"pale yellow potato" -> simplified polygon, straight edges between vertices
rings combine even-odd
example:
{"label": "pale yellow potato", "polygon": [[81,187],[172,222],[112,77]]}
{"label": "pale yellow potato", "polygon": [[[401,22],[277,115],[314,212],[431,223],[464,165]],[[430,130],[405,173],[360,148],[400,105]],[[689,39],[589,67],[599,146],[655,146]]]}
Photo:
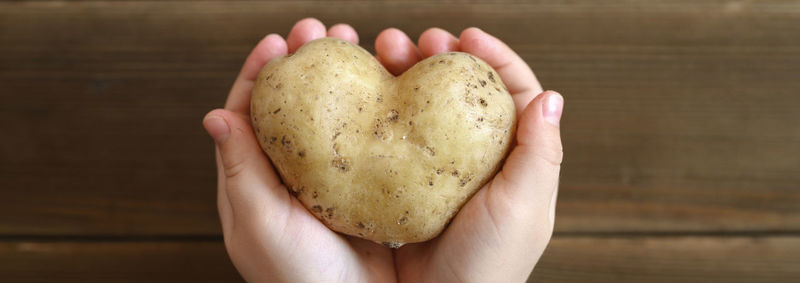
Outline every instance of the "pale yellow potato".
{"label": "pale yellow potato", "polygon": [[426,241],[437,236],[465,202],[496,173],[508,152],[515,127],[516,114],[512,99],[496,72],[482,60],[465,53],[445,53],[425,59],[397,78],[387,72],[373,56],[358,46],[338,39],[326,38],[307,43],[294,54],[273,60],[263,68],[252,91],[251,120],[262,148],[273,162],[284,183],[303,204],[332,230],[367,239],[395,248],[407,243]]}

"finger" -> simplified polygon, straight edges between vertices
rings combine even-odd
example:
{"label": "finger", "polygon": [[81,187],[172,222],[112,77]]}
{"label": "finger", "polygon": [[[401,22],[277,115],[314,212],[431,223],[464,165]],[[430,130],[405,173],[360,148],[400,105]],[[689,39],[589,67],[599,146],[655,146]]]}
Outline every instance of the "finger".
{"label": "finger", "polygon": [[381,32],[377,37],[375,43],[375,48],[379,59],[389,72],[395,75],[401,74],[415,64],[421,59],[421,55],[412,41],[405,33],[395,28],[390,28]]}
{"label": "finger", "polygon": [[439,28],[430,28],[421,34],[418,41],[419,50],[423,57],[429,57],[434,55],[458,50],[459,40],[449,32]]}
{"label": "finger", "polygon": [[215,156],[216,158],[218,183],[217,200],[218,212],[220,216],[220,220],[224,236],[225,235],[229,235],[233,228],[233,223],[234,223],[232,210],[230,202],[227,196],[227,193],[225,189],[225,182],[224,169],[222,166],[222,162],[218,147],[215,150]]}
{"label": "finger", "polygon": [[[529,93],[538,94],[542,92],[542,88],[531,69],[524,60],[503,42],[479,29],[472,27],[464,30],[460,36],[460,50],[474,55],[485,61],[497,71],[512,95],[525,92]],[[525,102],[522,107],[527,106]]]}
{"label": "finger", "polygon": [[260,41],[255,47],[247,58],[229,94],[224,108],[244,116],[249,115],[250,106],[251,90],[258,73],[271,59],[287,54],[287,48],[286,43],[283,38],[276,34],[270,34]]}
{"label": "finger", "polygon": [[287,204],[288,192],[280,186],[280,180],[268,159],[261,151],[249,122],[233,112],[217,109],[207,114],[203,121],[203,125],[215,141],[219,152],[222,176],[224,180],[225,192],[231,206],[235,220],[243,213],[264,213],[264,207],[282,208]]}
{"label": "finger", "polygon": [[359,44],[359,38],[357,33],[354,28],[349,25],[340,23],[333,26],[328,30],[327,35],[329,37],[333,37],[348,41],[354,44]]}
{"label": "finger", "polygon": [[534,92],[534,90],[524,91],[525,92],[517,93],[512,95],[512,99],[513,99],[518,119],[531,102],[540,92]]}
{"label": "finger", "polygon": [[550,207],[553,198],[558,185],[560,166],[563,154],[560,135],[559,122],[563,108],[563,96],[550,90],[539,95],[524,111],[520,118],[516,134],[517,144],[510,154],[498,176],[507,185],[494,187],[505,189],[504,193],[512,199],[517,199],[529,202],[537,202],[538,207]]}
{"label": "finger", "polygon": [[558,192],[558,188],[557,186],[555,190],[552,194],[549,207],[549,213],[548,217],[551,225],[554,225],[555,215],[556,211],[556,207]]}
{"label": "finger", "polygon": [[315,39],[326,37],[326,29],[323,23],[314,18],[306,18],[297,22],[291,30],[287,40],[289,53],[293,53],[304,44]]}

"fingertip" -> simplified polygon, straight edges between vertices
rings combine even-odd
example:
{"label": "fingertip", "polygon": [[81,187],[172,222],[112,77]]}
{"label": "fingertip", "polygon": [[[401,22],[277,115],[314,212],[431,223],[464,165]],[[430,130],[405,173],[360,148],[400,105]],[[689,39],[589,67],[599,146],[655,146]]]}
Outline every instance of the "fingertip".
{"label": "fingertip", "polygon": [[226,141],[230,133],[230,126],[223,116],[225,115],[224,110],[217,109],[212,111],[205,115],[203,119],[202,123],[204,127],[210,136],[214,139],[217,144],[221,144]]}
{"label": "fingertip", "polygon": [[550,90],[544,92],[544,96],[545,101],[543,104],[543,112],[542,114],[545,120],[552,125],[558,127],[560,126],[560,120],[563,112],[564,100],[562,95],[554,91],[548,91]]}
{"label": "fingertip", "polygon": [[333,26],[328,30],[327,34],[329,37],[333,37],[348,41],[355,44],[359,44],[359,38],[357,33],[353,27],[347,24],[340,23]]}
{"label": "fingertip", "polygon": [[555,91],[547,90],[537,95],[527,106],[520,117],[520,121],[517,133],[517,138],[518,144],[530,144],[533,139],[539,136],[536,133],[540,131],[549,131],[549,129],[540,128],[543,126],[550,126],[546,128],[553,128],[558,131],[559,126],[564,104],[564,100],[562,95]]}
{"label": "fingertip", "polygon": [[255,47],[250,58],[248,58],[251,63],[258,65],[254,67],[255,72],[251,72],[247,79],[254,80],[261,68],[271,60],[277,57],[287,54],[288,50],[286,41],[279,34],[271,33],[264,37]]}
{"label": "fingertip", "polygon": [[[546,91],[539,94],[525,109],[518,121],[516,135],[516,144],[506,160],[502,170],[502,175],[505,179],[515,184],[543,188],[549,188],[549,190],[515,190],[517,194],[529,195],[528,199],[534,199],[541,202],[541,207],[547,207],[552,201],[552,192],[557,188],[560,166],[563,160],[563,149],[559,127],[548,122],[545,115],[550,99],[561,99],[561,95],[554,91]],[[533,176],[531,172],[537,172]],[[517,185],[517,189],[523,188]]]}
{"label": "fingertip", "polygon": [[273,51],[279,51],[277,53],[281,53],[280,51],[284,51],[282,53],[286,53],[287,48],[287,44],[283,37],[275,33],[271,33],[264,37],[261,41],[258,46]]}
{"label": "fingertip", "polygon": [[322,22],[315,18],[305,18],[296,23],[291,30],[287,40],[288,50],[289,53],[293,53],[304,44],[315,39],[326,37],[326,28]]}
{"label": "fingertip", "polygon": [[532,71],[525,61],[503,41],[480,29],[475,27],[471,27],[462,31],[459,38],[459,47],[461,51],[472,54],[484,61],[496,70],[512,95],[517,95],[521,93],[527,93],[529,97],[531,93],[540,93],[542,88]]}
{"label": "fingertip", "polygon": [[[267,196],[287,192],[279,188],[280,180],[269,160],[262,150],[247,116],[224,109],[215,109],[206,114],[203,120],[204,126],[217,143],[218,172],[220,180],[226,182],[225,193],[232,205],[241,208],[244,203],[255,204],[263,204]],[[251,210],[247,209],[241,210],[234,208],[233,213]],[[216,141],[220,136],[224,137],[223,141]],[[265,186],[273,190],[263,190]]]}
{"label": "fingertip", "polygon": [[492,37],[477,27],[471,27],[463,30],[459,37],[459,46],[462,51],[472,54],[482,59],[491,65],[492,58],[495,56],[494,54],[497,49],[496,43]]}
{"label": "fingertip", "polygon": [[377,46],[379,42],[394,43],[398,41],[401,41],[403,37],[407,37],[404,32],[396,28],[392,27],[383,30],[377,35],[376,40],[376,44]]}
{"label": "fingertip", "polygon": [[[243,170],[251,170],[243,167],[255,166],[258,168],[262,168],[252,172],[271,172],[271,166],[263,153],[249,120],[249,116],[243,116],[238,113],[222,109],[216,109],[209,112],[204,119],[203,123],[209,133],[215,140],[217,144],[226,176],[229,177],[236,175]],[[244,166],[239,166],[245,162],[250,165]],[[269,181],[274,184],[274,179]],[[266,177],[272,178],[272,174]]]}
{"label": "fingertip", "polygon": [[253,49],[245,62],[240,73],[240,78],[251,81],[255,79],[263,66],[273,59],[286,54],[287,50],[286,42],[280,35],[272,33],[261,39]]}
{"label": "fingertip", "polygon": [[228,113],[232,113],[231,111],[224,109],[218,108],[210,111],[205,115],[203,119],[204,121],[209,118],[214,117],[225,117],[231,115]]}
{"label": "fingertip", "polygon": [[561,97],[562,95],[558,92],[554,90],[544,90],[538,95],[543,97],[542,98],[542,99],[546,99],[551,96],[557,96]]}
{"label": "fingertip", "polygon": [[419,50],[424,57],[429,57],[434,55],[458,50],[459,40],[449,32],[440,28],[433,27],[435,28],[430,28],[422,33],[418,41]]}
{"label": "fingertip", "polygon": [[486,34],[483,30],[477,27],[468,27],[462,31],[459,37],[459,38],[463,38],[465,35],[470,36],[478,35],[482,34]]}
{"label": "fingertip", "polygon": [[398,29],[394,28],[389,28],[382,31],[376,38],[375,47],[379,59],[390,72],[395,75],[401,74],[406,70],[415,64],[421,59],[421,55],[412,41],[405,33]]}

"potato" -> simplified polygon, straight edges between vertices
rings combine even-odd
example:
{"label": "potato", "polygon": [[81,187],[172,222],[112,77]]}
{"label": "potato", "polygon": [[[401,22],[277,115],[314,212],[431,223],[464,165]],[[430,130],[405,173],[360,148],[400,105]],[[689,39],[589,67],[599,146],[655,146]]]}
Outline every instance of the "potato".
{"label": "potato", "polygon": [[367,239],[395,248],[407,243],[426,241],[438,235],[466,201],[496,173],[509,150],[516,121],[514,104],[499,76],[488,64],[469,54],[455,52],[437,55],[423,60],[399,77],[394,77],[367,51],[346,41],[324,38],[307,43],[294,54],[272,60],[262,69],[252,91],[251,118],[260,145],[272,161],[286,186],[309,210],[332,230]]}

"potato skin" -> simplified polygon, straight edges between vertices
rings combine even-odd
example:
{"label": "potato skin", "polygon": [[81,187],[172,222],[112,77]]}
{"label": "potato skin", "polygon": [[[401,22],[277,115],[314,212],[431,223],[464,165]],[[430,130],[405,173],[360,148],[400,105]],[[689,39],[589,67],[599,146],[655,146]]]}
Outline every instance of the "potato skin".
{"label": "potato skin", "polygon": [[438,235],[466,201],[496,173],[509,150],[516,121],[514,104],[499,76],[488,64],[469,54],[453,52],[428,57],[397,78],[388,73],[372,55],[358,46],[338,39],[324,38],[307,43],[294,54],[273,60],[262,69],[252,91],[251,120],[262,148],[272,161],[286,186],[312,213],[334,231],[367,239],[395,248],[407,243],[426,241]]}

